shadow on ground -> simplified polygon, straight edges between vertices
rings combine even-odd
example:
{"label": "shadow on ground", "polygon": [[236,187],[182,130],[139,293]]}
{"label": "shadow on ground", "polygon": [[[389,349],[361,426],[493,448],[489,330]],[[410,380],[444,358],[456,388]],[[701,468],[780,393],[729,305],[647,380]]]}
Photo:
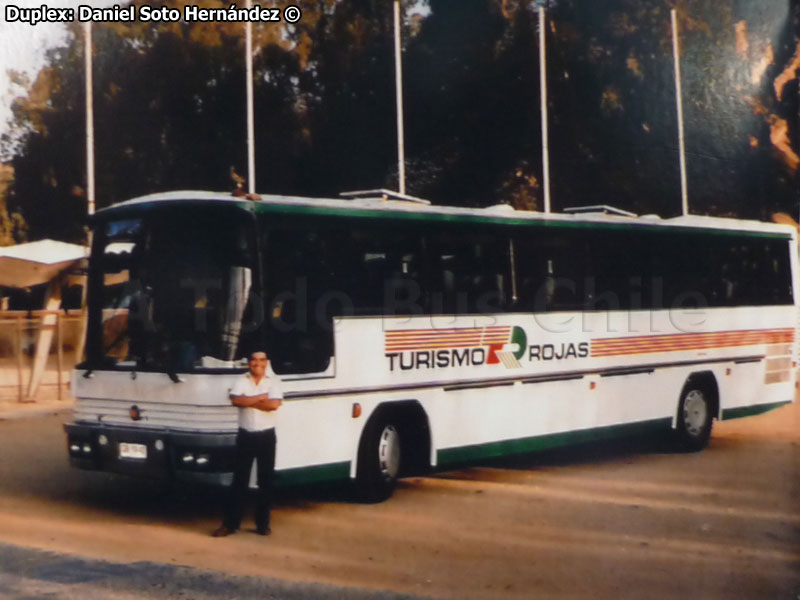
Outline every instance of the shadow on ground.
{"label": "shadow on ground", "polygon": [[[47,416],[40,418],[0,424],[9,453],[0,464],[0,487],[5,495],[42,498],[59,503],[177,523],[209,518],[216,519],[221,515],[227,492],[225,488],[161,480],[138,479],[105,473],[80,471],[69,466],[61,423],[63,417]],[[649,435],[589,443],[517,456],[486,460],[469,466],[532,471],[547,468],[634,460],[641,455],[674,453],[668,435]],[[319,503],[350,503],[359,502],[350,482],[283,488],[276,490],[276,506],[312,511]],[[426,474],[451,479],[479,480],[481,476],[479,469],[461,469]],[[402,487],[410,489],[414,485],[406,482]]]}

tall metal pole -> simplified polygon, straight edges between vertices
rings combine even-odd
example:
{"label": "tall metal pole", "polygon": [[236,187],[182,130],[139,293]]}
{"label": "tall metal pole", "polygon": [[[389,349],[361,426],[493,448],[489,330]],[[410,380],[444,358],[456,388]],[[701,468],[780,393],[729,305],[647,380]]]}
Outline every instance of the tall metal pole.
{"label": "tall metal pole", "polygon": [[[84,24],[85,83],[86,129],[87,194],[87,212],[89,216],[95,214],[95,172],[93,94],[93,58],[92,23],[89,21]],[[88,278],[84,276],[81,294],[81,316],[78,343],[75,349],[75,362],[82,362],[88,329],[87,307],[88,291]],[[91,249],[93,242],[93,233],[90,229],[87,238],[87,247]]]}
{"label": "tall metal pole", "polygon": [[544,213],[551,213],[550,179],[549,166],[549,144],[548,121],[547,86],[546,59],[546,39],[545,35],[546,19],[545,10],[544,6],[539,6],[538,10],[539,20],[539,54],[540,62],[539,66],[540,76],[540,101],[542,148],[543,176],[544,208]]}
{"label": "tall metal pole", "polygon": [[87,192],[88,214],[93,215],[95,211],[95,182],[94,137],[93,94],[92,40],[92,23],[87,21],[84,25],[85,65],[85,93],[86,115],[86,149],[87,171]]}
{"label": "tall metal pole", "polygon": [[[246,73],[247,119],[247,139],[248,161],[248,192],[255,195],[255,163],[254,130],[253,74],[252,23],[248,19],[245,26],[246,40]],[[252,6],[252,0],[246,0],[246,8],[249,10]]]}
{"label": "tall metal pole", "polygon": [[394,0],[394,38],[395,60],[396,101],[397,115],[397,135],[398,157],[398,173],[399,191],[402,195],[406,193],[405,174],[404,139],[404,129],[403,102],[401,40],[400,4],[399,0]]}
{"label": "tall metal pole", "polygon": [[679,149],[680,172],[682,207],[682,215],[689,215],[688,198],[688,191],[686,171],[685,148],[682,96],[682,88],[680,66],[679,43],[679,38],[677,16],[676,10],[672,8],[671,13],[675,80],[676,100],[678,123]]}

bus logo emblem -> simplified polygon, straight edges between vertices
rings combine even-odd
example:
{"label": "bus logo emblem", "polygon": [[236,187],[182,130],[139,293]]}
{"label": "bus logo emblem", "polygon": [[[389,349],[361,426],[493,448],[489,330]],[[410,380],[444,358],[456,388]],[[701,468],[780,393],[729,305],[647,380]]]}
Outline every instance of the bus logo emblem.
{"label": "bus logo emblem", "polygon": [[385,351],[392,372],[398,367],[402,370],[427,369],[466,366],[479,366],[485,364],[502,364],[507,368],[520,368],[520,360],[526,351],[527,337],[523,328],[514,326],[494,326],[488,327],[385,331]]}

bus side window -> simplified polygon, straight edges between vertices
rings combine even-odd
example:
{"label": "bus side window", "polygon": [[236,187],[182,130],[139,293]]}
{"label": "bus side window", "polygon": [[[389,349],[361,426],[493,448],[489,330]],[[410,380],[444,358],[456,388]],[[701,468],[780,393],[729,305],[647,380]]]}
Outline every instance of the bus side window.
{"label": "bus side window", "polygon": [[720,271],[723,287],[724,295],[721,299],[721,306],[748,305],[752,303],[751,283],[746,274],[750,269],[749,264],[749,248],[740,240],[723,240],[720,250]]}
{"label": "bus side window", "polygon": [[271,229],[268,233],[264,262],[265,268],[265,288],[268,300],[266,315],[269,323],[267,345],[273,367],[277,374],[309,373],[324,371],[329,364],[333,353],[333,334],[329,316],[325,314],[325,304],[332,287],[332,276],[329,232],[310,224],[302,228],[289,226]]}
{"label": "bus side window", "polygon": [[780,305],[793,304],[794,300],[791,276],[790,255],[792,244],[787,241],[776,240],[767,242],[764,248],[765,254],[763,268],[766,279],[764,284],[767,295],[767,304]]}
{"label": "bus side window", "polygon": [[755,275],[752,290],[752,297],[754,304],[763,305],[772,305],[793,304],[793,298],[787,242],[776,240],[759,240],[753,242],[754,250],[754,267]]}
{"label": "bus side window", "polygon": [[348,260],[342,264],[344,278],[349,282],[346,288],[351,297],[354,313],[361,315],[383,315],[416,314],[421,312],[420,260],[421,248],[419,237],[414,232],[378,223],[374,225],[357,227],[350,231]]}
{"label": "bus side window", "polygon": [[756,240],[734,240],[726,244],[721,253],[720,270],[725,289],[724,305],[732,306],[739,305],[751,305],[756,306],[793,304],[793,295],[789,259],[788,242],[780,240]]}
{"label": "bus side window", "polygon": [[518,310],[537,312],[565,310],[580,310],[584,305],[586,270],[586,244],[577,231],[565,230],[556,231],[546,230],[538,230],[530,237],[519,237],[514,240],[518,295],[519,299],[516,306]]}
{"label": "bus side window", "polygon": [[480,314],[506,311],[511,299],[511,290],[508,238],[493,233],[483,234],[468,234],[460,232],[446,232],[442,234],[430,236],[428,287],[429,309],[432,314]]}

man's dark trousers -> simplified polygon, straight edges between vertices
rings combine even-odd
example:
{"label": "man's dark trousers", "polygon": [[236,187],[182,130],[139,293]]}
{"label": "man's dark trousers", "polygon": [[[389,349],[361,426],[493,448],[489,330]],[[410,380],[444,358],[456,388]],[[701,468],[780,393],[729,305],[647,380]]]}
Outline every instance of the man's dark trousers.
{"label": "man's dark trousers", "polygon": [[233,481],[231,487],[223,525],[232,530],[240,529],[253,461],[257,459],[257,476],[258,488],[255,515],[256,527],[260,530],[269,529],[276,442],[275,429],[252,432],[242,429],[238,430]]}

